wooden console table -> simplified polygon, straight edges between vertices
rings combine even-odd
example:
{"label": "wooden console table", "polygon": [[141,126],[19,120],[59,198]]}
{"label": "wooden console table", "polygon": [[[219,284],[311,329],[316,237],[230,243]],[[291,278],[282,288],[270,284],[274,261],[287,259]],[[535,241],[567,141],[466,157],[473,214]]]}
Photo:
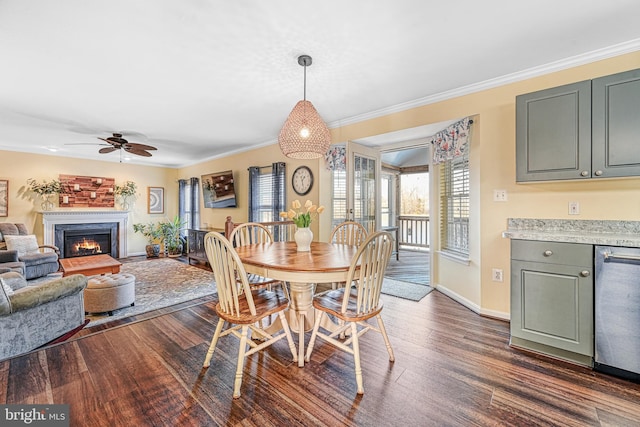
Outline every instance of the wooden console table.
{"label": "wooden console table", "polygon": [[224,229],[218,228],[198,228],[196,229],[188,229],[188,248],[187,252],[188,262],[191,263],[191,259],[201,262],[208,263],[207,255],[206,255],[204,243],[204,236],[209,232],[213,231],[218,232],[224,235]]}

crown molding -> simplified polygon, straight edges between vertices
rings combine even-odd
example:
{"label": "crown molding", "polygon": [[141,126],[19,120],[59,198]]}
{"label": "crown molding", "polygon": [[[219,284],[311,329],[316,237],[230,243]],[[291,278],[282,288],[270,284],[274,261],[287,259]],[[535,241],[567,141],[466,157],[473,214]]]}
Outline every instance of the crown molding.
{"label": "crown molding", "polygon": [[640,50],[640,38],[629,41],[549,63],[506,75],[465,86],[392,106],[348,118],[338,120],[328,124],[328,128],[335,128],[360,122],[384,116],[466,95],[547,74],[633,52]]}

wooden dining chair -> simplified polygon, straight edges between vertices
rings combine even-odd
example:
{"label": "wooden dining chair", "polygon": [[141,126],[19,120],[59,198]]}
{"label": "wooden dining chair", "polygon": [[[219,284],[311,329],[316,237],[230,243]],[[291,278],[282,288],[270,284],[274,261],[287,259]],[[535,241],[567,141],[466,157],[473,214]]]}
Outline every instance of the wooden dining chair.
{"label": "wooden dining chair", "polygon": [[354,221],[345,221],[335,227],[332,231],[329,242],[358,246],[367,238],[367,231],[363,225]]}
{"label": "wooden dining chair", "polygon": [[[269,243],[273,242],[273,236],[269,229],[264,225],[256,222],[249,222],[239,224],[234,228],[229,237],[230,242],[236,247],[252,244]],[[281,286],[284,294],[288,300],[289,296],[287,286],[280,281],[264,277],[254,274],[248,274],[249,285],[253,289],[264,287],[271,290],[274,285]]]}
{"label": "wooden dining chair", "polygon": [[[243,374],[244,359],[286,337],[294,362],[298,360],[295,347],[284,311],[289,306],[289,301],[280,293],[261,288],[251,290],[243,264],[229,241],[218,232],[210,232],[205,235],[205,250],[210,264],[213,270],[218,294],[219,301],[215,308],[219,319],[203,365],[204,369],[209,366],[219,338],[226,335],[231,334],[240,339],[237,361],[233,397],[239,398]],[[262,319],[277,313],[281,322],[283,332],[272,335],[254,325],[260,324]],[[260,339],[259,344],[250,339],[249,331],[258,335]],[[225,321],[230,324],[229,328],[222,332]]]}
{"label": "wooden dining chair", "polygon": [[[332,231],[329,241],[334,243],[351,245],[356,246],[360,246],[367,236],[367,231],[363,225],[354,221],[346,221],[337,225]],[[345,285],[344,281],[340,283],[334,282],[330,284],[332,289],[336,289]]]}
{"label": "wooden dining chair", "polygon": [[[384,340],[391,363],[395,360],[393,351],[382,320],[381,313],[383,306],[380,296],[385,271],[393,248],[393,239],[390,233],[380,231],[371,234],[362,244],[353,259],[347,277],[347,283],[355,282],[355,287],[348,286],[343,288],[327,291],[316,296],[313,300],[313,307],[317,310],[312,335],[309,342],[305,359],[308,362],[312,353],[316,339],[319,338],[353,355],[354,359],[357,390],[358,394],[364,394],[360,356],[359,338],[367,332],[372,330],[380,333]],[[323,320],[333,322],[330,316],[338,319],[339,327],[331,332],[320,331],[320,326]],[[343,341],[336,338],[343,335],[348,329],[351,335]],[[366,320],[376,317],[377,328]]]}

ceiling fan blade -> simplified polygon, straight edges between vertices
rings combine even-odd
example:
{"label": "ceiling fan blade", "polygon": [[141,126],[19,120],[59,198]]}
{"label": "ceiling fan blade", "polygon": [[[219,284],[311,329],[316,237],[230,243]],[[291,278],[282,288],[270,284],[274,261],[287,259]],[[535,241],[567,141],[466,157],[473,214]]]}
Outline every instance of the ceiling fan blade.
{"label": "ceiling fan blade", "polygon": [[101,148],[99,151],[99,153],[103,154],[110,153],[117,150],[117,148],[113,147],[104,147],[106,148]]}
{"label": "ceiling fan blade", "polygon": [[146,157],[150,157],[153,155],[152,154],[146,151],[137,149],[135,148],[130,148],[124,147],[125,151],[129,153]]}
{"label": "ceiling fan blade", "polygon": [[96,137],[99,139],[106,142],[111,145],[113,146],[117,146],[117,143],[113,141],[111,141],[108,139],[100,137]]}
{"label": "ceiling fan blade", "polygon": [[133,149],[146,150],[158,150],[155,147],[143,144],[137,143],[128,143],[129,147]]}

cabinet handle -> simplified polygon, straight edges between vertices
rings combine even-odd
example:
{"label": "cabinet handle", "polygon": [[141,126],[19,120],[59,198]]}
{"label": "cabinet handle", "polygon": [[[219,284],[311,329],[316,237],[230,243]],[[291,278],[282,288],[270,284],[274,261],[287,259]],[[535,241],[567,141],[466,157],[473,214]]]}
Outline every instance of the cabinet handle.
{"label": "cabinet handle", "polygon": [[549,257],[549,256],[553,255],[553,252],[550,250],[545,250],[543,253],[543,254],[545,257]]}
{"label": "cabinet handle", "polygon": [[588,270],[584,270],[580,272],[580,276],[584,277],[588,277],[590,274],[590,272]]}
{"label": "cabinet handle", "polygon": [[585,177],[589,175],[589,171],[585,170],[584,170],[579,174],[584,177]]}
{"label": "cabinet handle", "polygon": [[595,173],[596,176],[601,176],[603,173],[603,171],[601,170],[596,170]]}

